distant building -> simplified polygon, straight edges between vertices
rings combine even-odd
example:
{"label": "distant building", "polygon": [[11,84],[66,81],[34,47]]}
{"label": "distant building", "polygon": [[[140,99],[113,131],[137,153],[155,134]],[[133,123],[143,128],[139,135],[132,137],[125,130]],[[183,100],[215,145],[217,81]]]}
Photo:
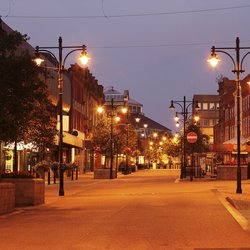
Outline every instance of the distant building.
{"label": "distant building", "polygon": [[[106,87],[108,88],[104,89],[104,95],[105,97],[104,106],[109,106],[111,105],[111,101],[113,98],[113,103],[114,107],[119,106],[128,105],[129,109],[129,112],[133,114],[141,114],[143,105],[135,100],[130,98],[128,90],[124,90],[124,92],[123,94],[118,91],[113,88],[115,87]],[[126,103],[127,102],[129,103]]]}
{"label": "distant building", "polygon": [[209,136],[209,142],[212,143],[214,142],[214,134],[213,130],[215,125],[218,123],[219,119],[219,95],[213,95],[199,94],[201,95],[195,94],[193,98],[194,103],[198,102],[199,107],[197,115],[198,115],[200,119],[199,122],[199,126],[201,130],[202,133]]}
{"label": "distant building", "polygon": [[[110,108],[113,102],[113,108],[118,112],[121,107],[125,106],[129,107],[129,111],[125,117],[121,118],[121,123],[132,125],[131,128],[138,132],[138,144],[138,148],[150,148],[150,142],[158,140],[160,141],[166,134],[171,135],[171,130],[148,117],[142,112],[143,105],[134,99],[130,98],[129,92],[128,90],[124,90],[123,94],[116,90],[112,87],[110,87],[104,90],[105,99],[104,100],[104,107]],[[139,157],[139,164],[147,164],[156,168],[156,162],[151,162],[150,159],[145,157],[142,153]],[[165,163],[168,163],[169,157],[164,154]],[[118,165],[122,158],[118,157]],[[157,134],[157,138],[152,135]],[[136,121],[137,117],[140,120]],[[133,160],[136,162],[136,159]]]}
{"label": "distant building", "polygon": [[104,90],[104,95],[105,97],[104,106],[108,106],[107,107],[111,105],[111,101],[113,98],[113,103],[114,107],[122,106],[124,105],[128,105],[129,109],[129,119],[131,124],[136,125],[135,118],[137,117],[141,118],[140,119],[141,130],[145,130],[144,126],[142,125],[147,124],[147,134],[144,134],[148,136],[154,132],[166,133],[171,134],[171,130],[168,128],[151,119],[144,115],[142,111],[143,104],[140,103],[134,99],[130,98],[129,92],[128,90],[124,90],[123,94],[118,91],[113,88],[115,87],[109,87],[105,89]]}

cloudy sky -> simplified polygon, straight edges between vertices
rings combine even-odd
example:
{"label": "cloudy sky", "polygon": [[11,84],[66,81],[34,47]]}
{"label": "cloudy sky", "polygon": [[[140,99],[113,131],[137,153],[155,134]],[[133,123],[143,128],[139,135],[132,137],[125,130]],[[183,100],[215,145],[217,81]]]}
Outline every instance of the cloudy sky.
{"label": "cloudy sky", "polygon": [[[168,109],[171,99],[182,100],[185,95],[189,101],[194,94],[217,94],[216,78],[221,74],[234,79],[234,75],[231,73],[232,63],[226,56],[222,57],[221,65],[216,69],[212,69],[206,62],[212,46],[222,47],[235,46],[235,40],[238,35],[241,41],[241,46],[250,46],[250,4],[249,0],[173,0],[74,0],[70,1],[62,0],[21,0],[0,0],[0,14],[5,22],[15,30],[28,35],[32,46],[58,46],[58,36],[63,37],[63,45],[86,45],[91,58],[90,70],[104,87],[112,86],[120,92],[128,88],[132,97],[144,105],[143,110],[145,115],[174,130],[173,114]],[[249,72],[250,58],[243,64],[246,71],[245,76]],[[76,58],[73,56],[68,60],[68,64],[73,63]]]}

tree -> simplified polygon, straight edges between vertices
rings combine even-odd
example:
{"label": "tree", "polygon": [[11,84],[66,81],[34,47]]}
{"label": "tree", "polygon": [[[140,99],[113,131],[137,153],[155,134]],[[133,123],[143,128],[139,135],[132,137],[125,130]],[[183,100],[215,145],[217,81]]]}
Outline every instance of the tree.
{"label": "tree", "polygon": [[204,152],[208,152],[209,150],[209,143],[208,145],[209,140],[209,136],[204,134],[202,134],[200,129],[197,125],[191,124],[190,124],[187,129],[186,134],[187,134],[190,132],[194,132],[196,133],[198,138],[196,143],[194,143],[192,144],[187,142],[186,145],[186,149],[187,153],[191,154],[193,152],[200,153]]}
{"label": "tree", "polygon": [[[133,128],[129,125],[129,130],[127,131],[128,126],[125,124],[119,125],[114,122],[113,127],[113,154],[118,154],[125,153],[126,150],[127,152],[127,138],[128,140],[128,146],[130,150],[129,151],[128,155],[133,152],[136,148],[137,139],[137,135]],[[103,117],[100,117],[94,129],[93,134],[93,143],[95,147],[100,149],[102,154],[106,156],[110,156],[111,142],[111,119],[107,117],[101,116]]]}
{"label": "tree", "polygon": [[173,135],[166,134],[165,136],[166,140],[165,140],[163,145],[164,153],[170,156],[175,157],[179,156],[181,153],[181,140],[179,140],[179,138],[171,136]]}
{"label": "tree", "polygon": [[0,107],[0,140],[6,142],[15,142],[14,161],[14,170],[17,171],[17,143],[23,141],[26,143],[32,143],[37,146],[39,151],[43,152],[45,147],[50,147],[54,142],[54,138],[56,131],[55,109],[49,99],[47,85],[38,77],[42,72],[42,70],[38,68],[32,60],[32,58],[28,51],[22,50],[21,45],[27,41],[27,36],[15,31],[8,33],[4,30],[0,28]]}
{"label": "tree", "polygon": [[[110,149],[111,145],[110,138],[111,131],[110,126],[110,120],[104,117],[99,117],[99,118],[95,127],[93,131],[93,144],[95,148],[99,148],[101,153],[107,156],[110,155]],[[116,133],[114,130],[114,134]]]}
{"label": "tree", "polygon": [[159,163],[163,163],[163,159],[167,156],[170,160],[173,157],[179,156],[181,153],[181,141],[173,136],[166,133],[161,137],[160,135],[160,137],[149,142],[148,146],[144,148],[144,154],[146,158],[150,161]]}

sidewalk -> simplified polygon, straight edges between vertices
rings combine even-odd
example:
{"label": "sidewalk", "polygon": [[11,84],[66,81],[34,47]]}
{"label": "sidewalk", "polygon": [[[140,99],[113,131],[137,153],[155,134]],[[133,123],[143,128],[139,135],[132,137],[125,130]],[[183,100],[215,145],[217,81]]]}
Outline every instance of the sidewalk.
{"label": "sidewalk", "polygon": [[[103,182],[111,181],[113,180],[107,179],[94,179],[94,173],[92,172],[87,172],[84,174],[79,174],[78,176],[78,180],[75,180],[75,176],[74,175],[74,180],[71,180],[71,177],[64,177],[64,196],[70,196],[75,194],[83,190],[89,189],[93,185]],[[45,182],[45,204],[49,204],[60,198],[64,197],[63,196],[59,196],[59,180],[58,178],[55,185],[52,180],[49,186],[47,182]],[[118,178],[123,178],[121,177],[127,176],[120,173],[118,173]],[[112,179],[115,180],[117,179]]]}
{"label": "sidewalk", "polygon": [[[64,175],[64,196],[70,196],[75,194],[81,190],[87,188],[87,187],[104,180],[96,179],[94,179],[93,174],[93,172],[87,172],[84,174],[80,174],[78,175],[78,179],[76,180],[74,175],[74,180],[71,180],[71,177],[65,177]],[[63,196],[59,196],[59,179],[57,179],[55,185],[52,181],[49,186],[47,182],[45,182],[45,204],[49,204],[60,198],[64,197]]]}
{"label": "sidewalk", "polygon": [[[212,191],[216,192],[217,197],[228,211],[235,219],[239,223],[243,229],[250,233],[250,180],[241,180],[242,193],[236,193],[237,184],[236,180],[229,181],[225,180],[218,180],[213,176],[207,175],[202,178],[193,178],[192,182],[206,182],[211,184]],[[189,176],[184,179],[178,181],[185,182],[191,182]]]}

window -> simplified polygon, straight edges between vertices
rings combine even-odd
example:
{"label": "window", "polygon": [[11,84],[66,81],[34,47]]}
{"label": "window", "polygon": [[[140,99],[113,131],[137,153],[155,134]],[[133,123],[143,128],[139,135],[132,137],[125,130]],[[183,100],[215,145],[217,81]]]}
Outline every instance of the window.
{"label": "window", "polygon": [[215,103],[217,111],[219,108],[219,103]]}
{"label": "window", "polygon": [[228,121],[229,119],[229,109],[225,109],[224,113],[225,115],[225,121]]}
{"label": "window", "polygon": [[208,110],[208,103],[203,103],[202,108],[204,110]]}
{"label": "window", "polygon": [[214,110],[215,108],[215,104],[213,103],[209,103],[209,108],[210,110]]}
{"label": "window", "polygon": [[208,119],[204,119],[203,121],[203,125],[206,126],[210,125],[209,124],[209,120]]}
{"label": "window", "polygon": [[229,136],[230,139],[234,137],[234,126],[231,126],[229,132],[230,133]]}
{"label": "window", "polygon": [[234,107],[230,107],[232,108],[229,108],[229,120],[234,119]]}
{"label": "window", "polygon": [[225,140],[229,140],[229,127],[227,125],[225,128]]}
{"label": "window", "polygon": [[214,126],[214,119],[210,119],[209,122],[209,126],[212,126],[210,127]]}
{"label": "window", "polygon": [[243,112],[246,112],[249,108],[249,96],[247,96],[243,98],[242,103],[243,108]]}

